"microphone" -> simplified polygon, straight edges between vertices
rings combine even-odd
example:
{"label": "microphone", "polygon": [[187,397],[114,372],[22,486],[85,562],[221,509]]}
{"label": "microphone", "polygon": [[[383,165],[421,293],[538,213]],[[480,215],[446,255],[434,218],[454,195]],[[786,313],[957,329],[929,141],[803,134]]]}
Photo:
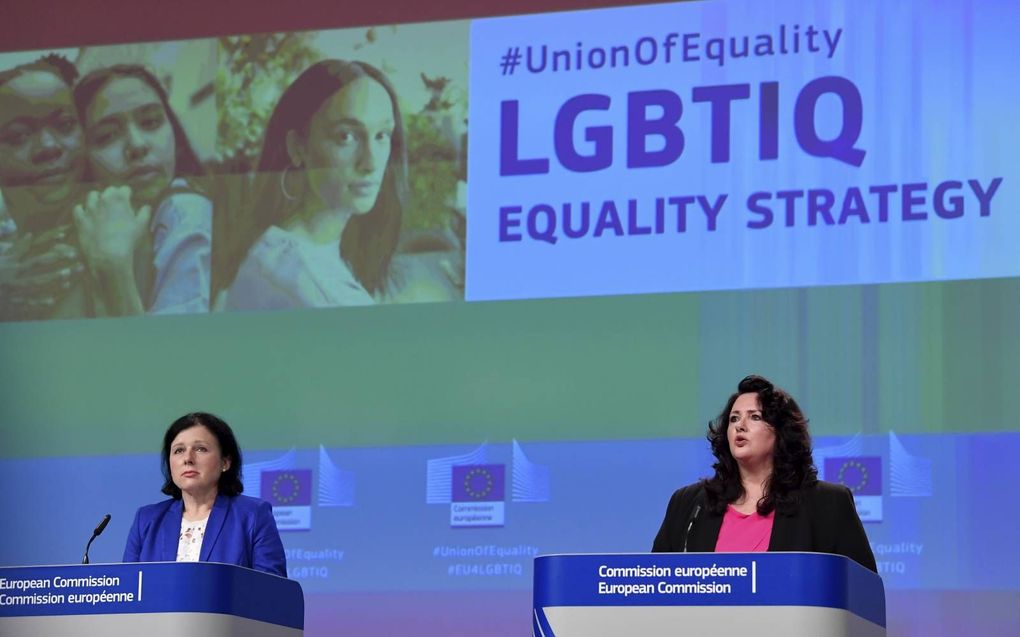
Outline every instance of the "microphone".
{"label": "microphone", "polygon": [[695,522],[701,511],[701,504],[697,503],[689,519],[689,521],[684,534],[682,552],[687,552],[688,538]]}
{"label": "microphone", "polygon": [[81,564],[89,564],[88,552],[93,541],[104,531],[111,519],[111,514],[106,514],[97,526],[94,531],[86,546],[83,558]]}

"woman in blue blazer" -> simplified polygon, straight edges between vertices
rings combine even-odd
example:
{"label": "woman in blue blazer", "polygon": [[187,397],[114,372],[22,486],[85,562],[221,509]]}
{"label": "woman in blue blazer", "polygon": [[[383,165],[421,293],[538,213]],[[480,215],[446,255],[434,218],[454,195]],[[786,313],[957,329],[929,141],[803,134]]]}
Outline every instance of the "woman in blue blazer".
{"label": "woman in blue blazer", "polygon": [[241,454],[233,433],[225,422],[213,415],[199,412],[186,415],[174,422],[163,436],[162,465],[165,482],[162,491],[172,499],[141,507],[137,512],[128,537],[123,560],[127,562],[172,561],[202,561],[234,564],[286,577],[286,562],[283,547],[269,503],[258,499],[241,495]]}

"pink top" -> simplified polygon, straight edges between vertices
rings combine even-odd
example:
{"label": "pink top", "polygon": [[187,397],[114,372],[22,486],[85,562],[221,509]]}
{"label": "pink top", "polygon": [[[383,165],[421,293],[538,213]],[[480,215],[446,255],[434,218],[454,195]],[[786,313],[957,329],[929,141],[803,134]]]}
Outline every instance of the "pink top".
{"label": "pink top", "polygon": [[774,510],[764,517],[755,512],[748,514],[739,513],[731,504],[727,509],[723,519],[715,548],[715,552],[765,552],[768,548],[775,514]]}

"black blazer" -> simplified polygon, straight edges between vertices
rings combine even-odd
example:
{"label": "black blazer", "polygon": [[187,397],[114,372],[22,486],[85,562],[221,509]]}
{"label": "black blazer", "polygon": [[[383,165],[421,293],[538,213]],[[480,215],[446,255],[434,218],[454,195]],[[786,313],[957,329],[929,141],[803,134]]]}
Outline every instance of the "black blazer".
{"label": "black blazer", "polygon": [[[850,490],[841,485],[820,481],[816,485],[802,490],[800,505],[794,514],[786,516],[776,511],[768,551],[796,551],[830,553],[846,556],[877,573],[876,562],[862,524],[857,514]],[[653,544],[652,552],[679,552],[683,550],[685,533],[695,506],[700,503],[701,510],[694,523],[687,540],[687,552],[714,552],[724,515],[712,513],[705,507],[705,483],[699,482],[679,489],[673,495],[668,505],[664,520]]]}

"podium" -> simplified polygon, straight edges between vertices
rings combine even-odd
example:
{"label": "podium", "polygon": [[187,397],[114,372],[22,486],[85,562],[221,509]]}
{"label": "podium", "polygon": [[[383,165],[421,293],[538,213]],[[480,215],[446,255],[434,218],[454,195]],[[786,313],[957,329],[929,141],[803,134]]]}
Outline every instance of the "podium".
{"label": "podium", "polygon": [[242,635],[252,637],[295,637],[303,634],[304,602],[300,585],[292,580],[238,566],[205,562],[189,563],[161,562],[0,568],[0,636],[9,637],[81,635],[167,637],[229,637]]}
{"label": "podium", "polygon": [[708,635],[732,637],[816,637],[820,635],[846,637],[876,637],[885,635],[885,599],[883,583],[878,575],[843,556],[814,553],[678,553],[552,555],[536,557],[534,572],[533,637],[594,637],[628,635],[659,637],[686,635]]}

